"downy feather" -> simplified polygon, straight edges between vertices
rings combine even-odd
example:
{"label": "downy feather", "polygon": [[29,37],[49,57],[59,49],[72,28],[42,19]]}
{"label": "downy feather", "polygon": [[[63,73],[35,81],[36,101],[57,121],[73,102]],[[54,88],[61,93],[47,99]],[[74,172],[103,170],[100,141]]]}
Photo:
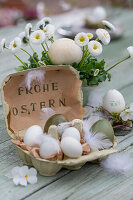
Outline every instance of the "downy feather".
{"label": "downy feather", "polygon": [[126,154],[126,153],[121,152],[119,153],[115,153],[109,156],[104,160],[101,161],[101,166],[106,170],[111,173],[116,174],[121,174],[119,173],[123,174],[132,169],[133,167],[133,158],[127,155]]}

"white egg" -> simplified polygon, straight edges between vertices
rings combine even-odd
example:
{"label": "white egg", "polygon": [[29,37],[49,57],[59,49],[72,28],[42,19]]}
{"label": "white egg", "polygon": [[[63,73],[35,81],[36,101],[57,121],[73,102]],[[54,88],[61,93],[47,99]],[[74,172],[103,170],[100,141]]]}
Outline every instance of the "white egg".
{"label": "white egg", "polygon": [[122,112],[125,108],[125,101],[123,95],[118,91],[114,89],[112,89],[108,91],[105,95],[103,99],[103,105],[104,109],[105,109],[111,113],[118,113]]}
{"label": "white egg", "polygon": [[30,127],[29,127],[26,132],[24,136],[24,143],[32,147],[35,146],[39,146],[40,144],[40,136],[44,135],[43,134],[43,131],[41,127],[38,125],[34,125]]}
{"label": "white egg", "polygon": [[60,123],[57,127],[58,129],[58,133],[60,137],[61,137],[66,128],[69,128],[71,123],[69,122],[62,122],[64,123]]}
{"label": "white egg", "polygon": [[81,49],[73,40],[65,38],[63,38],[56,40],[50,47],[48,53],[48,54],[51,59],[53,64],[70,64],[70,65],[75,62],[79,63],[81,61],[82,57],[82,51]]}
{"label": "white egg", "polygon": [[53,138],[49,139],[51,138],[47,139],[45,141],[45,138],[43,142],[40,146],[40,156],[45,159],[46,158],[54,154],[59,153],[60,153],[60,149],[61,150],[57,140]]}
{"label": "white egg", "polygon": [[75,139],[71,137],[64,137],[61,141],[61,148],[65,155],[71,158],[77,158],[81,156],[82,154],[82,150],[83,152],[82,147],[82,145]]}
{"label": "white egg", "polygon": [[79,130],[73,127],[68,127],[70,128],[65,129],[64,133],[62,134],[62,138],[67,137],[72,137],[76,139],[76,140],[80,142],[80,132],[78,131]]}

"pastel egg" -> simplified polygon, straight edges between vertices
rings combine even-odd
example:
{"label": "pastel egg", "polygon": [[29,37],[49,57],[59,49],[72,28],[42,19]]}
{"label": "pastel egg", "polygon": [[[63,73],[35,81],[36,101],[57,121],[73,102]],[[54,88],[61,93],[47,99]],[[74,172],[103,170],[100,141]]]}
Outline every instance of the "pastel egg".
{"label": "pastel egg", "polygon": [[68,127],[70,128],[66,128],[62,136],[62,138],[67,137],[72,137],[78,141],[80,142],[80,132],[78,131],[79,130],[73,127]]}
{"label": "pastel egg", "polygon": [[82,57],[82,51],[80,47],[72,40],[67,38],[63,38],[56,40],[50,47],[48,53],[49,57],[50,57],[53,64],[70,64],[70,65],[75,62],[78,63],[81,61]]}
{"label": "pastel egg", "polygon": [[111,113],[118,113],[122,112],[125,108],[125,101],[123,95],[118,91],[114,89],[112,89],[108,91],[105,95],[103,99],[103,105],[104,109],[105,109]]}
{"label": "pastel egg", "polygon": [[39,146],[40,144],[40,136],[44,135],[43,134],[43,131],[41,127],[38,125],[34,125],[30,127],[29,127],[26,132],[24,136],[24,143],[32,147],[35,146]]}
{"label": "pastel egg", "polygon": [[61,141],[61,148],[62,150],[65,155],[71,158],[77,158],[81,156],[82,154],[82,146],[77,140],[72,137],[64,137]]}
{"label": "pastel egg", "polygon": [[40,154],[41,158],[45,158],[44,159],[54,154],[59,154],[60,152],[60,147],[57,140],[53,138],[52,137],[50,141],[50,137],[47,141],[47,139],[43,141],[43,142],[40,146]]}

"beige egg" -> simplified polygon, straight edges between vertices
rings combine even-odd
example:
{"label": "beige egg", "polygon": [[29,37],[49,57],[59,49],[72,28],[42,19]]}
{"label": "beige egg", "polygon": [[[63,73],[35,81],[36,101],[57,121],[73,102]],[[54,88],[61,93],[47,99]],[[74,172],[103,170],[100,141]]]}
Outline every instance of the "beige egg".
{"label": "beige egg", "polygon": [[65,38],[63,38],[56,40],[50,47],[48,53],[49,57],[50,57],[53,64],[70,64],[70,65],[75,62],[79,63],[81,61],[82,57],[82,52],[81,48],[77,45],[75,43],[73,40]]}

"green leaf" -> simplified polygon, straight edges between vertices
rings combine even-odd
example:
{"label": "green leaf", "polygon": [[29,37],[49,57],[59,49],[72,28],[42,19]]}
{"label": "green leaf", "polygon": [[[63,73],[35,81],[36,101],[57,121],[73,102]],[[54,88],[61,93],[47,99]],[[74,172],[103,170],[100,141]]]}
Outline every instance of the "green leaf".
{"label": "green leaf", "polygon": [[16,69],[14,70],[19,71],[24,71],[25,70],[24,66],[19,66],[14,68]]}

